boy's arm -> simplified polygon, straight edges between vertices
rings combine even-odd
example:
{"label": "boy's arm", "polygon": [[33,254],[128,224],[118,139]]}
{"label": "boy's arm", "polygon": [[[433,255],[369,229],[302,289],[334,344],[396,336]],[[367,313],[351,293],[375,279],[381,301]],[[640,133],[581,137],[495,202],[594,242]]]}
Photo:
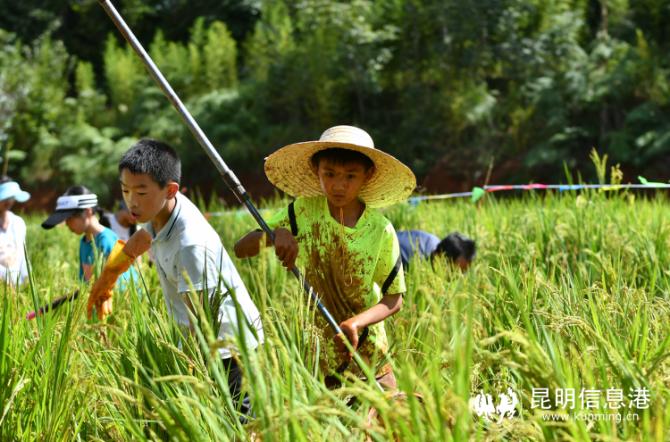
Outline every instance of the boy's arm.
{"label": "boy's arm", "polygon": [[137,257],[144,253],[150,248],[152,239],[150,234],[144,230],[139,230],[129,238],[128,242],[118,241],[108,258],[101,274],[94,284],[88,299],[87,314],[89,320],[92,316],[92,311],[95,306],[98,319],[103,320],[107,314],[112,313],[112,290],[119,276],[127,270]]}
{"label": "boy's arm", "polygon": [[[282,227],[278,227],[274,232],[275,238],[274,243],[276,255],[287,269],[293,269],[298,253],[298,246],[297,241],[290,231]],[[263,231],[256,230],[249,233],[243,237],[235,244],[234,249],[235,253],[238,258],[244,258],[256,256],[260,251],[261,243],[265,236],[265,246],[273,245],[270,239]]]}
{"label": "boy's arm", "polygon": [[273,244],[269,237],[261,230],[256,230],[248,233],[237,242],[234,247],[235,255],[239,258],[246,258],[256,256],[260,251],[263,241],[265,246],[269,246],[274,245],[276,254],[286,268],[293,269],[298,252],[298,247],[297,242],[293,234],[286,228],[290,225],[294,226],[295,220],[294,202],[281,209],[266,221],[268,226],[274,230],[275,239]]}
{"label": "boy's arm", "polygon": [[[103,258],[103,262],[106,262],[113,249],[116,244],[116,240],[109,236],[101,234],[98,241],[94,240],[95,247],[99,253],[102,253]],[[83,276],[85,282],[89,282],[94,276],[94,264],[82,264]]]}
{"label": "boy's arm", "polygon": [[[391,294],[383,296],[379,303],[364,311],[346,320],[339,324],[342,331],[349,341],[354,349],[358,348],[359,331],[365,329],[364,328],[382,321],[398,312],[401,308],[403,300],[402,294]],[[337,349],[342,353],[349,353],[342,341],[342,339],[339,335],[335,337]],[[351,353],[347,355],[351,358]]]}
{"label": "boy's arm", "polygon": [[[190,292],[181,292],[180,295],[189,311],[197,318],[198,313],[191,301],[191,297]],[[202,304],[203,299],[205,299],[205,293],[202,291],[197,291],[195,294],[195,299]],[[195,335],[195,327],[192,321],[189,320],[189,330],[192,335]]]}
{"label": "boy's arm", "polygon": [[89,282],[91,278],[93,275],[93,266],[90,264],[82,264],[83,277],[85,282]]}
{"label": "boy's arm", "polygon": [[269,237],[264,231],[258,229],[248,233],[238,240],[235,245],[234,248],[235,255],[239,258],[247,258],[255,256],[260,252],[261,247],[261,243],[265,238],[265,246],[271,246],[272,244]]}
{"label": "boy's arm", "polygon": [[129,238],[125,245],[123,250],[125,254],[134,259],[135,259],[149,250],[151,246],[152,239],[151,234],[147,231],[143,229],[139,229]]}

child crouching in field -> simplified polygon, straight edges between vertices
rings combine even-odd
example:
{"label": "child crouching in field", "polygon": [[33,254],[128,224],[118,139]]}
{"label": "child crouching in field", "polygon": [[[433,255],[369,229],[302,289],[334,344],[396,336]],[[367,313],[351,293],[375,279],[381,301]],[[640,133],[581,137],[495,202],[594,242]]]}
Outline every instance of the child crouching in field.
{"label": "child crouching in field", "polygon": [[4,175],[0,180],[0,277],[6,283],[13,285],[21,285],[27,277],[27,266],[24,247],[26,236],[26,225],[22,218],[13,213],[11,209],[15,202],[24,203],[30,198],[30,194],[20,189],[19,183]]}
{"label": "child crouching in field", "polygon": [[447,265],[453,264],[459,267],[463,271],[467,270],[471,264],[476,254],[476,244],[473,240],[458,232],[451,233],[441,240],[436,236],[428,232],[417,230],[410,230],[408,231],[398,231],[397,234],[400,246],[402,260],[404,268],[408,269],[409,263],[412,257],[416,256],[422,259],[429,259],[433,262],[437,257],[444,256],[447,260]]}
{"label": "child crouching in field", "polygon": [[[94,266],[98,257],[102,254],[103,262],[107,260],[118,238],[116,234],[108,227],[101,223],[102,211],[98,206],[98,196],[83,186],[79,185],[68,188],[63,195],[57,199],[56,209],[42,224],[43,229],[51,229],[64,221],[71,232],[77,235],[82,235],[79,250],[79,278],[86,282],[90,281],[94,274]],[[119,290],[125,290],[134,282],[139,282],[138,276],[135,270],[130,268],[121,275],[120,279]]]}
{"label": "child crouching in field", "polygon": [[[325,131],[319,141],[299,143],[283,147],[268,157],[265,164],[266,175],[273,184],[297,199],[269,220],[268,225],[274,229],[276,254],[287,268],[293,268],[297,259],[305,273],[305,278],[319,295],[324,305],[332,314],[353,347],[373,369],[380,384],[387,389],[396,389],[396,380],[387,357],[388,341],[383,321],[400,310],[406,288],[397,239],[393,225],[375,209],[405,200],[415,187],[415,177],[407,167],[393,157],[375,148],[371,137],[363,130],[349,126],[336,126]],[[350,355],[341,341],[342,337],[335,335],[320,315],[316,320],[326,338],[335,338],[337,353],[331,344],[323,343],[320,363],[327,385],[337,385],[337,375],[348,369],[357,376],[363,376],[358,367],[349,367]],[[236,242],[235,251],[238,257],[251,257],[259,253],[263,232],[254,230]]]}
{"label": "child crouching in field", "polygon": [[[119,274],[129,267],[136,258],[151,249],[168,312],[181,327],[194,331],[188,312],[196,313],[189,296],[192,288],[197,292],[195,298],[203,302],[222,294],[223,299],[215,315],[219,322],[217,333],[219,339],[226,341],[239,336],[250,351],[256,348],[263,342],[263,330],[259,312],[250,297],[245,286],[217,234],[197,207],[184,195],[179,192],[181,176],[181,164],[176,152],[168,144],[143,138],[125,153],[119,164],[120,180],[124,201],[134,221],[142,224],[142,228],[133,234],[125,244],[119,242],[92,290],[88,302],[88,314],[90,318],[95,307],[99,318],[109,313],[108,303],[113,299],[111,290]],[[244,415],[251,414],[248,396],[241,398],[242,373],[233,356],[236,349],[226,344],[219,352],[228,375],[228,384],[233,400]]]}

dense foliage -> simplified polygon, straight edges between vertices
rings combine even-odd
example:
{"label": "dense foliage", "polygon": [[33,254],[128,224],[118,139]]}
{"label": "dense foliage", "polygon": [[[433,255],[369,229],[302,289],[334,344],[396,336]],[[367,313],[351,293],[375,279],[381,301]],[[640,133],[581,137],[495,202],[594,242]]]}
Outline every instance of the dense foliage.
{"label": "dense foliage", "polygon": [[[667,0],[357,0],[342,2],[321,0],[279,1],[230,0],[215,2],[196,1],[128,0],[117,5],[223,156],[238,173],[259,172],[264,155],[285,143],[316,138],[325,127],[348,122],[368,128],[379,146],[403,159],[432,190],[456,190],[482,181],[491,163],[495,179],[552,179],[561,174],[562,163],[577,170],[593,145],[621,164],[629,180],[637,173],[664,180],[670,152],[669,36],[670,4]],[[152,136],[172,142],[184,154],[186,184],[198,187],[211,180],[215,172],[201,166],[205,156],[148,76],[134,54],[125,46],[100,7],[93,0],[3,1],[0,37],[0,136],[5,167],[29,187],[60,187],[75,181],[87,183],[100,193],[109,193],[114,181],[115,158],[138,136]]]}

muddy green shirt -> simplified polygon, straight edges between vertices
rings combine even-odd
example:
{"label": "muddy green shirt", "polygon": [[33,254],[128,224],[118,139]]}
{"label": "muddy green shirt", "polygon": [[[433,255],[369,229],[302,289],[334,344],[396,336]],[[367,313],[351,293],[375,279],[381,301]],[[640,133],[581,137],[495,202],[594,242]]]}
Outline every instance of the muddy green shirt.
{"label": "muddy green shirt", "polygon": [[[366,207],[354,228],[343,226],[330,214],[326,197],[320,196],[309,198],[299,198],[273,216],[268,223],[271,228],[284,227],[292,231],[299,244],[298,265],[308,281],[320,296],[323,304],[339,323],[368,309],[379,302],[383,295],[404,293],[406,289],[398,241],[392,224],[378,211]],[[383,321],[369,327],[368,336],[359,348],[360,354],[375,370],[379,377],[389,371],[390,365],[386,364],[384,356],[388,350],[388,342]],[[328,345],[321,345],[320,364],[326,374],[336,370],[343,361],[336,353],[332,344],[333,332],[321,316],[317,315],[317,323]],[[361,374],[352,362],[349,367],[355,374]]]}

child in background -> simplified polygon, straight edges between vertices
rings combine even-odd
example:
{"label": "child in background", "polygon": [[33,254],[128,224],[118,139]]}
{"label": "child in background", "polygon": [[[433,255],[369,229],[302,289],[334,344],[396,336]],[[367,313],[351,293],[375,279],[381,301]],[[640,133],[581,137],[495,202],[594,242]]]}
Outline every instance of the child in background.
{"label": "child in background", "polygon": [[[71,186],[64,194],[58,198],[55,211],[41,224],[43,228],[50,229],[64,221],[73,234],[82,235],[79,250],[79,278],[88,283],[94,273],[94,265],[97,257],[101,254],[106,261],[118,238],[116,234],[106,225],[106,221],[102,216],[102,211],[98,206],[97,196],[84,186]],[[131,278],[138,282],[138,277],[134,269],[130,268],[121,277],[120,289],[127,288]]]}
{"label": "child in background", "polygon": [[0,180],[0,277],[7,283],[18,286],[24,282],[27,276],[27,267],[24,246],[26,235],[26,225],[22,218],[16,215],[10,210],[15,202],[24,203],[31,197],[29,193],[21,190],[19,184],[6,176],[2,176]]}
{"label": "child in background", "polygon": [[447,264],[452,263],[458,266],[463,271],[467,270],[475,256],[476,252],[476,245],[475,241],[458,232],[453,232],[441,240],[436,236],[427,232],[418,230],[411,230],[409,231],[398,231],[397,234],[400,246],[403,265],[406,270],[409,266],[409,263],[412,257],[416,255],[422,259],[431,259],[432,262],[437,256],[443,256],[447,258]]}
{"label": "child in background", "polygon": [[135,220],[126,206],[124,201],[121,201],[119,209],[115,213],[105,212],[105,216],[108,220],[109,226],[114,232],[120,240],[126,241],[137,231],[137,225]]}

